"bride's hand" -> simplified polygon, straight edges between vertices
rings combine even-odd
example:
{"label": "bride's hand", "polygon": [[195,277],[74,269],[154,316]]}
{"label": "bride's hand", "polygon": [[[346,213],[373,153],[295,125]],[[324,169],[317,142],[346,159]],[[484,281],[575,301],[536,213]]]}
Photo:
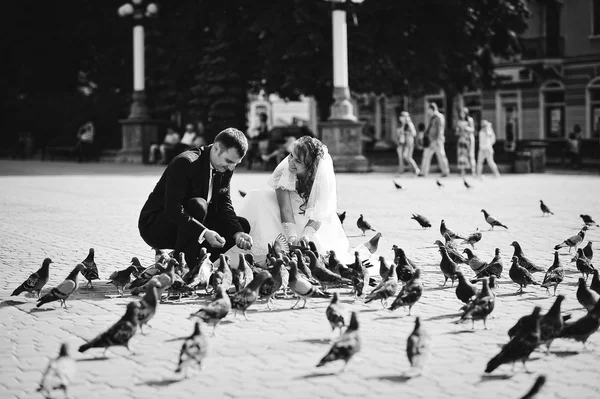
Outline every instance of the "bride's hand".
{"label": "bride's hand", "polygon": [[252,237],[248,234],[242,232],[238,232],[234,237],[236,244],[237,247],[244,250],[249,250],[252,248],[253,242]]}
{"label": "bride's hand", "polygon": [[289,236],[287,240],[289,245],[297,245],[298,237],[296,236]]}

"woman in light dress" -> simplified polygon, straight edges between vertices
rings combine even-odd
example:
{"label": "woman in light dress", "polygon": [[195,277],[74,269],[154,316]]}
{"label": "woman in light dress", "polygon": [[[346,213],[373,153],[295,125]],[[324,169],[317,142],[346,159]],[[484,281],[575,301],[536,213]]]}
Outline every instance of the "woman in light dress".
{"label": "woman in light dress", "polygon": [[486,160],[490,168],[496,177],[500,176],[498,168],[494,160],[494,154],[493,145],[496,140],[496,136],[491,124],[491,123],[486,120],[482,120],[482,127],[479,133],[479,148],[477,164],[477,174],[480,179],[482,176],[484,160],[485,162]]}
{"label": "woman in light dress", "polygon": [[412,166],[415,175],[419,174],[420,170],[413,158],[413,154],[415,146],[415,139],[417,135],[417,132],[408,112],[402,111],[399,117],[399,124],[396,130],[397,150],[399,166],[398,169],[398,173],[402,174],[404,170],[404,163],[407,162]]}
{"label": "woman in light dress", "polygon": [[469,111],[466,107],[461,110],[456,128],[456,132],[458,136],[457,149],[457,160],[458,168],[462,177],[465,175],[465,170],[470,168],[473,176],[475,176],[476,169],[475,158],[475,137],[474,133],[475,131],[473,118],[469,116]]}
{"label": "woman in light dress", "polygon": [[[291,152],[276,168],[267,182],[269,187],[249,191],[244,199],[244,203],[236,214],[249,220],[251,235],[253,239],[253,247],[249,252],[253,254],[255,261],[261,263],[265,261],[269,246],[280,233],[292,244],[297,244],[302,239],[314,242],[320,253],[325,254],[326,251],[335,250],[340,261],[350,263],[354,258],[349,252],[349,242],[337,215],[337,197],[336,182],[332,160],[325,145],[315,138],[304,136],[295,141],[291,148]],[[226,254],[230,256],[232,267],[236,267],[240,253],[245,252],[234,246]]]}

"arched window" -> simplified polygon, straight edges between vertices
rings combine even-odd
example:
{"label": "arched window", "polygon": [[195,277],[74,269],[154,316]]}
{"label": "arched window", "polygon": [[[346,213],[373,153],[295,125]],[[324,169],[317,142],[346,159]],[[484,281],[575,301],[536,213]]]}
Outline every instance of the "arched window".
{"label": "arched window", "polygon": [[545,82],[540,88],[540,138],[561,138],[565,137],[565,95],[564,86],[561,82],[553,80]]}
{"label": "arched window", "polygon": [[600,137],[600,77],[594,79],[588,84],[586,92],[588,121],[588,127],[587,131],[591,133],[591,138],[596,138]]}

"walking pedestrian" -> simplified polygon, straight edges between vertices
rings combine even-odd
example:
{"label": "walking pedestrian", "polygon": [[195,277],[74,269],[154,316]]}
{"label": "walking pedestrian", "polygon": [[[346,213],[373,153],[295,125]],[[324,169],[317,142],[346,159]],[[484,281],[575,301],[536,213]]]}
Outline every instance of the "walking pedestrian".
{"label": "walking pedestrian", "polygon": [[399,166],[398,167],[398,173],[401,174],[404,172],[404,163],[407,162],[411,165],[415,174],[418,175],[420,170],[413,158],[413,154],[415,146],[416,130],[408,112],[402,111],[399,117],[399,124],[396,130],[397,150]]}
{"label": "walking pedestrian", "polygon": [[475,138],[474,131],[475,131],[473,118],[469,116],[469,111],[466,107],[461,109],[456,128],[456,133],[458,137],[457,146],[457,158],[458,168],[460,171],[461,177],[465,175],[465,169],[470,168],[472,174],[474,177],[476,173],[475,152]]}
{"label": "walking pedestrian", "polygon": [[477,164],[477,174],[480,179],[482,177],[483,167],[483,162],[486,160],[490,168],[496,177],[500,176],[498,168],[494,160],[494,154],[493,145],[496,140],[496,136],[491,124],[491,123],[486,120],[482,120],[482,127],[479,133],[479,148]]}
{"label": "walking pedestrian", "polygon": [[446,177],[450,174],[449,165],[444,146],[445,144],[445,119],[444,115],[440,113],[436,104],[432,102],[428,104],[427,115],[429,119],[428,125],[425,131],[425,141],[429,143],[424,150],[420,176],[428,176],[431,161],[434,154],[442,172],[442,177]]}

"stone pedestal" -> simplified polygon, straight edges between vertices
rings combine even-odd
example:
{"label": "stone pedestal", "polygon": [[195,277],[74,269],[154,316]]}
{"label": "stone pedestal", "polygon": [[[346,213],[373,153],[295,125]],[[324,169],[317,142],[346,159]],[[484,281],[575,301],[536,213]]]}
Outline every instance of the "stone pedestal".
{"label": "stone pedestal", "polygon": [[122,147],[116,155],[116,161],[123,163],[147,163],[150,144],[158,142],[158,133],[160,121],[147,118],[129,118],[124,120],[120,120],[122,127]]}
{"label": "stone pedestal", "polygon": [[333,119],[325,122],[321,122],[319,126],[321,134],[321,140],[328,148],[334,164],[334,168],[336,172],[370,172],[371,168],[367,159],[362,153],[362,133],[363,123],[350,120],[337,119]]}
{"label": "stone pedestal", "polygon": [[125,163],[147,163],[148,159],[150,144],[158,142],[158,131],[161,121],[151,119],[147,104],[144,90],[133,91],[132,102],[128,119],[120,120],[122,127],[122,148],[117,154],[115,161]]}

